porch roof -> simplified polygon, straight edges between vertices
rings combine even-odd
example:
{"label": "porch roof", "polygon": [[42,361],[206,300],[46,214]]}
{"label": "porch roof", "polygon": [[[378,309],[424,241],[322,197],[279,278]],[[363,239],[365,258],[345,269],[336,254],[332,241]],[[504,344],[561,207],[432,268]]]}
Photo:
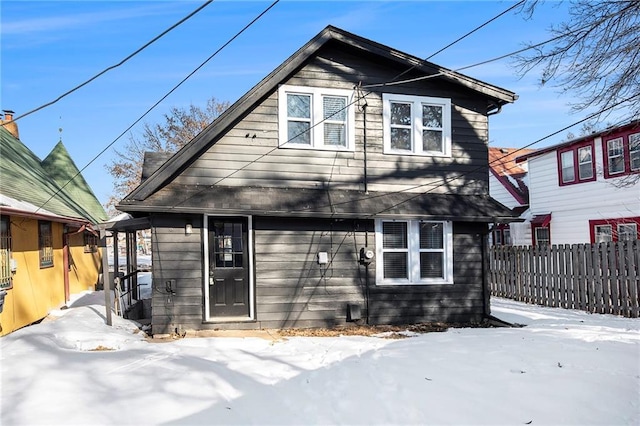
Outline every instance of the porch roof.
{"label": "porch roof", "polygon": [[146,212],[219,214],[230,215],[254,215],[300,217],[353,218],[382,218],[386,217],[425,218],[444,220],[487,222],[500,222],[504,223],[519,220],[509,209],[488,196],[447,194],[398,192],[368,192],[328,188],[315,189],[261,187],[199,186],[190,186],[170,184],[148,197],[143,203],[123,201],[117,208],[122,211],[142,213]]}

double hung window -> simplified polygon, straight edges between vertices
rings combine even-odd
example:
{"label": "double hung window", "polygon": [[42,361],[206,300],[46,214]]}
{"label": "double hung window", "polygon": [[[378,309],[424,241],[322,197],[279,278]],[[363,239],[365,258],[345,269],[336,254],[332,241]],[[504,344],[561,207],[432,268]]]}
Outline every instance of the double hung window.
{"label": "double hung window", "polygon": [[603,149],[605,168],[605,178],[612,178],[635,173],[640,173],[640,133],[627,134],[629,135],[622,134],[611,139],[607,139],[603,141]]}
{"label": "double hung window", "polygon": [[453,283],[452,238],[452,226],[450,222],[413,220],[377,220],[376,225],[376,244],[378,252],[378,257],[376,274],[377,278],[376,282],[381,285],[440,284]]}
{"label": "double hung window", "polygon": [[613,175],[625,172],[623,138],[621,137],[611,140],[607,141],[607,155],[608,171],[609,175]]}
{"label": "double hung window", "polygon": [[598,243],[607,242],[630,241],[640,239],[640,217],[628,217],[624,218],[619,218],[592,220],[589,221],[589,225],[591,234],[591,243]]}
{"label": "double hung window", "polygon": [[384,153],[443,156],[451,156],[451,99],[391,94],[383,94]]}
{"label": "double hung window", "polygon": [[593,157],[593,144],[590,142],[585,145],[571,147],[561,150],[558,155],[559,180],[560,186],[565,185],[591,181],[595,180],[595,167]]}
{"label": "double hung window", "polygon": [[284,85],[279,88],[279,130],[280,146],[286,148],[293,148],[335,150],[354,150],[354,129],[355,111],[351,100],[352,92],[347,90],[289,86]]}

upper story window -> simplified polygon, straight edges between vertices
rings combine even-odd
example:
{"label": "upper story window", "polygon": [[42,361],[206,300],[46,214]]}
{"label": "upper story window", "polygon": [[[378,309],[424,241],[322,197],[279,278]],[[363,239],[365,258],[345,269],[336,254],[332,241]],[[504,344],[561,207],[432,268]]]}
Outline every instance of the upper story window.
{"label": "upper story window", "polygon": [[49,221],[39,221],[38,232],[39,250],[40,268],[53,267],[53,250],[52,227],[52,223]]}
{"label": "upper story window", "polygon": [[8,216],[0,216],[0,289],[8,289],[12,287],[11,258],[11,244],[10,221]]}
{"label": "upper story window", "polygon": [[634,173],[640,173],[640,133],[633,133],[635,134],[622,135],[609,139],[603,139],[603,150],[605,170],[604,171],[605,178],[611,178]]}
{"label": "upper story window", "polygon": [[352,92],[347,90],[318,88],[282,85],[278,90],[279,101],[279,139],[280,147],[290,148],[336,150],[353,151],[355,146],[354,140],[355,126],[355,108],[351,99]]}
{"label": "upper story window", "polygon": [[376,284],[381,285],[410,285],[433,284],[449,284],[453,282],[452,222],[412,220],[376,220],[376,244],[378,255],[376,271]]}
{"label": "upper story window", "polygon": [[595,166],[593,156],[593,142],[587,142],[589,143],[570,147],[558,151],[559,186],[591,181],[596,179],[595,170]]}
{"label": "upper story window", "polygon": [[425,97],[394,94],[383,94],[384,153],[420,155],[451,156],[451,100],[443,98]]}

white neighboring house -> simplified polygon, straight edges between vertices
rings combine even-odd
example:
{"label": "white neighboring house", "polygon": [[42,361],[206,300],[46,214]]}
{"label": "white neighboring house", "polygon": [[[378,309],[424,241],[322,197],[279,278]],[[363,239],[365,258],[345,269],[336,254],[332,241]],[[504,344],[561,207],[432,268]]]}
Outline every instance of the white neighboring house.
{"label": "white neighboring house", "polygon": [[531,149],[490,147],[488,152],[490,169],[489,178],[489,189],[491,197],[507,207],[520,216],[525,222],[515,222],[508,224],[495,224],[490,235],[490,245],[525,245],[531,242],[531,229],[528,222],[530,218],[529,211],[529,197],[527,163],[517,164],[515,160],[518,156],[529,154],[535,151]]}
{"label": "white neighboring house", "polygon": [[640,239],[640,119],[621,126],[618,126],[519,156],[515,162],[528,165],[530,226],[532,230],[530,244],[561,244],[590,243],[631,239]]}

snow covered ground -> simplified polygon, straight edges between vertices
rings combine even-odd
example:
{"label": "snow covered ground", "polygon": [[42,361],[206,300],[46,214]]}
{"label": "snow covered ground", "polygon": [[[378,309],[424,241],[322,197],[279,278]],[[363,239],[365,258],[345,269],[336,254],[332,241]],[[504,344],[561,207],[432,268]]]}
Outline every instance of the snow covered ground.
{"label": "snow covered ground", "polygon": [[394,340],[375,337],[293,338],[275,341],[258,338],[189,338],[162,343],[147,342],[131,322],[114,316],[115,327],[105,326],[102,292],[82,296],[69,309],[57,311],[39,325],[30,326],[0,339],[1,399],[1,425],[104,425],[125,424],[148,425],[242,425],[393,424],[448,425],[452,424],[531,425],[637,425],[640,421],[640,320],[525,305],[501,299],[492,299],[493,314],[505,320],[527,325],[522,328],[458,329]]}

